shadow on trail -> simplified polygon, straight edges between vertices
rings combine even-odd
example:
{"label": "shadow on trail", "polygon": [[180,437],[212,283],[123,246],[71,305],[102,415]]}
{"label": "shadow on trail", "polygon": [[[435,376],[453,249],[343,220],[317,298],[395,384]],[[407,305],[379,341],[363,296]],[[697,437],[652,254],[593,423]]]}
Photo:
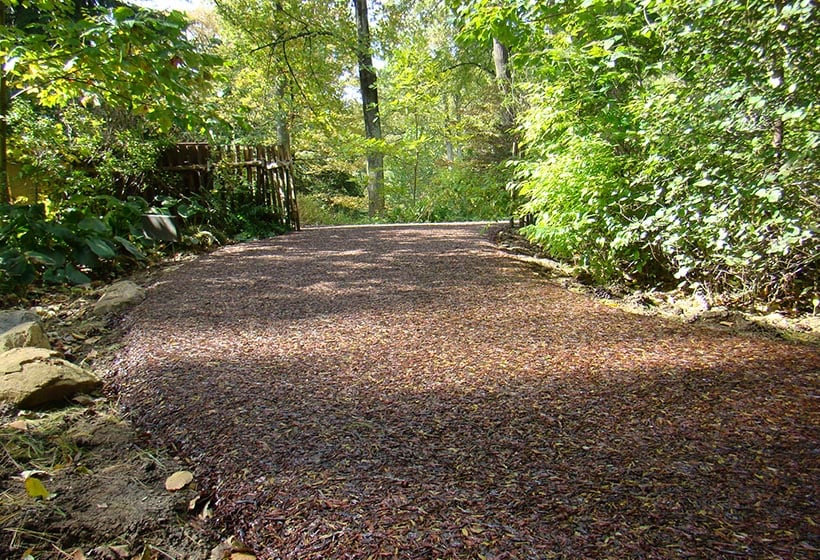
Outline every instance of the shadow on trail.
{"label": "shadow on trail", "polygon": [[167,275],[130,318],[131,328],[115,380],[136,421],[194,462],[197,474],[216,499],[217,527],[240,533],[263,558],[506,558],[798,556],[819,545],[810,520],[817,508],[817,352],[809,348],[770,341],[739,338],[623,313],[535,280],[527,268],[495,254],[481,242],[475,228],[433,227],[325,232],[230,248]]}

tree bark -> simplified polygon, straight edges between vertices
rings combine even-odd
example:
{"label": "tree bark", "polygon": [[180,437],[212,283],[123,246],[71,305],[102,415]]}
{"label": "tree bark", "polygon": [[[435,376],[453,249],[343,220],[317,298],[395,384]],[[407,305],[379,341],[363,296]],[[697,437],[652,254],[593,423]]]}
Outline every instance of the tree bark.
{"label": "tree bark", "polygon": [[[8,178],[8,150],[7,146],[8,132],[9,96],[6,74],[4,69],[0,67],[0,203],[5,204],[9,204],[11,200]],[[4,28],[7,24],[7,18],[6,7],[5,4],[0,7],[0,28]],[[3,58],[0,62],[4,68],[5,62]]]}
{"label": "tree bark", "polygon": [[[357,54],[361,95],[362,99],[366,139],[380,141],[382,137],[381,125],[379,115],[379,105],[377,85],[377,77],[372,63],[371,42],[368,17],[367,0],[354,0],[358,36],[357,49]],[[383,216],[385,207],[384,192],[384,154],[380,148],[369,147],[366,154],[367,164],[369,212],[370,216]]]}
{"label": "tree bark", "polygon": [[503,97],[500,114],[501,122],[502,127],[505,133],[509,133],[513,126],[515,121],[515,113],[511,97],[513,92],[512,83],[512,77],[509,65],[509,50],[507,46],[502,43],[497,39],[493,38],[493,57],[496,81]]}
{"label": "tree bark", "polygon": [[288,118],[288,114],[286,101],[285,80],[287,79],[281,76],[277,78],[276,93],[277,112],[276,113],[276,129],[277,143],[281,146],[285,147],[290,154],[291,148],[291,138]]}
{"label": "tree bark", "polygon": [[[778,165],[782,165],[783,159],[785,128],[783,118],[779,115],[775,115],[773,119],[772,132],[772,145],[775,151],[775,158]],[[784,54],[781,47],[777,46],[776,51],[772,56],[771,67],[772,78],[777,83],[779,88],[786,89],[785,81],[784,62]],[[774,5],[776,14],[779,18],[782,12],[783,4],[782,0],[775,0]]]}
{"label": "tree bark", "polygon": [[[288,80],[287,74],[283,74],[274,78],[276,85],[275,92],[277,108],[276,113],[276,120],[275,124],[276,128],[277,143],[287,149],[289,155],[291,151],[291,139],[288,115],[288,108],[286,100],[286,88]],[[276,12],[281,15],[284,11],[283,3],[278,0],[275,4]]]}

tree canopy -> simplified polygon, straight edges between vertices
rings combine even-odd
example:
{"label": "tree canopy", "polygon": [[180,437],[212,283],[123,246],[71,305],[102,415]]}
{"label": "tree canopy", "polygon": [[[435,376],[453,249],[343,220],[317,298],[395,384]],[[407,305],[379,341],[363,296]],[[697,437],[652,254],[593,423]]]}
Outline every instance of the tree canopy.
{"label": "tree canopy", "polygon": [[[496,219],[514,215],[532,223],[522,231],[554,257],[571,262],[601,282],[678,287],[737,302],[765,302],[805,309],[820,306],[818,279],[818,113],[820,29],[814,0],[552,0],[540,3],[521,0],[386,0],[368,5],[368,19],[357,22],[354,2],[217,0],[215,12],[194,14],[194,26],[184,14],[152,12],[117,3],[107,5],[59,0],[5,0],[1,42],[5,95],[10,153],[31,171],[70,178],[78,160],[102,162],[105,149],[117,143],[123,148],[105,181],[142,180],[125,162],[150,161],[150,149],[137,156],[146,142],[192,139],[287,143],[298,159],[298,182],[307,221],[366,220],[367,161],[384,176],[381,195],[370,189],[370,212],[385,220]],[[86,181],[84,189],[57,187],[62,197],[99,190],[116,195],[116,190]],[[93,141],[92,122],[105,122],[111,134]],[[44,150],[36,146],[45,138],[72,148]],[[363,41],[362,23],[367,23],[370,41]]]}

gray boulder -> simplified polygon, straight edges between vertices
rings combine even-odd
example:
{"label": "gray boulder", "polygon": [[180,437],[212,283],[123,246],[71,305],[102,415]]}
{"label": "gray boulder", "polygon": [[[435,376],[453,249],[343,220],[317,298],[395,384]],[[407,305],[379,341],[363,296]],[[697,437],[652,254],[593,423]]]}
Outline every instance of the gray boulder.
{"label": "gray boulder", "polygon": [[121,311],[129,306],[134,305],[142,301],[145,297],[145,290],[134,282],[125,280],[114,283],[105,289],[103,294],[98,301],[94,304],[93,313],[98,316]]}
{"label": "gray boulder", "polygon": [[0,352],[19,347],[38,347],[50,349],[50,344],[38,315],[31,311],[13,310],[11,311],[0,311]]}
{"label": "gray boulder", "polygon": [[43,348],[26,347],[13,349],[0,353],[0,401],[6,401],[20,408],[33,408],[62,401],[78,393],[87,393],[101,387],[101,380],[94,374],[61,358],[58,352]]}

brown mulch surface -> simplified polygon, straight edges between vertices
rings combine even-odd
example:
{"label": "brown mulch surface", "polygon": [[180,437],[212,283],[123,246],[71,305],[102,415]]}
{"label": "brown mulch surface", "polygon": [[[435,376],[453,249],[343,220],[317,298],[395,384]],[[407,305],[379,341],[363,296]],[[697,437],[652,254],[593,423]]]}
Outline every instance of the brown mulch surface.
{"label": "brown mulch surface", "polygon": [[819,551],[818,348],[744,336],[628,313],[547,282],[529,266],[503,255],[490,242],[485,225],[316,228],[270,240],[228,247],[162,275],[150,286],[147,300],[128,315],[123,350],[110,376],[137,425],[190,460],[204,497],[214,504],[213,528],[223,539],[234,532],[262,558],[816,558]]}

